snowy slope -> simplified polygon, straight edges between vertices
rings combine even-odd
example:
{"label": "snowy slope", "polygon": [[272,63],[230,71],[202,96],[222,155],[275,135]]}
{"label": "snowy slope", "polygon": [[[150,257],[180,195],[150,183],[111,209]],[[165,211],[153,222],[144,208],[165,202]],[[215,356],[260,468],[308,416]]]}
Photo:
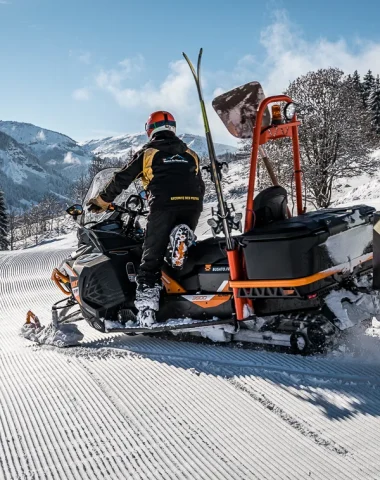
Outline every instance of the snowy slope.
{"label": "snowy slope", "polygon": [[0,399],[0,478],[5,480],[26,479],[42,480],[153,479],[267,480],[290,479],[378,480],[380,468],[378,449],[380,438],[380,338],[369,338],[372,347],[364,357],[351,358],[345,355],[306,358],[288,355],[160,340],[142,336],[102,335],[84,324],[80,327],[86,336],[81,347],[64,350],[35,346],[17,334],[30,307],[46,322],[49,317],[50,304],[62,297],[50,280],[51,271],[68,253],[71,239],[66,239],[24,251],[0,253],[0,362],[1,366]]}
{"label": "snowy slope", "polygon": [[65,174],[74,178],[88,165],[91,160],[92,156],[74,140],[62,134],[30,124],[10,121],[0,121],[0,130],[10,136],[20,144],[28,151],[38,158],[41,165],[45,167],[49,166],[54,168],[54,170]]}
{"label": "snowy slope", "polygon": [[29,124],[17,122],[0,121],[0,170],[2,174],[0,178],[0,186],[5,192],[7,203],[10,207],[18,208],[28,206],[40,200],[45,193],[55,193],[59,195],[65,195],[71,182],[77,178],[83,172],[87,171],[92,155],[67,136]]}
{"label": "snowy slope", "polygon": [[[145,133],[138,133],[136,134],[127,134],[119,136],[106,138],[98,140],[92,140],[84,143],[81,145],[100,157],[119,158],[125,158],[131,150],[135,151],[142,147],[147,141],[147,137]],[[179,136],[187,145],[201,156],[208,156],[207,143],[205,137],[189,134],[180,134]],[[232,153],[236,151],[236,147],[216,143],[215,148],[216,154],[220,155],[231,152]]]}
{"label": "snowy slope", "polygon": [[0,168],[5,175],[19,185],[31,174],[42,178],[46,178],[47,173],[41,165],[37,157],[27,151],[24,147],[11,137],[0,131]]}
{"label": "snowy slope", "polygon": [[[131,149],[136,151],[147,142],[146,134],[127,134],[120,136],[94,140],[80,144],[67,136],[41,127],[26,123],[10,121],[0,121],[0,187],[5,191],[7,203],[10,207],[21,207],[30,206],[41,199],[44,193],[52,192],[62,196],[66,194],[70,183],[78,178],[82,173],[86,173],[89,165],[94,155],[118,159],[126,159]],[[185,134],[180,137],[200,155],[207,155],[207,143],[204,137],[189,134]],[[234,152],[237,148],[225,145],[215,144],[217,155],[229,152]]]}
{"label": "snowy slope", "polygon": [[66,179],[58,172],[44,165],[37,156],[32,153],[29,149],[8,135],[0,131],[0,187],[5,193],[6,199],[9,206],[18,207],[24,207],[33,201],[37,201],[42,197],[44,193],[52,191],[58,194],[64,194],[67,183]]}

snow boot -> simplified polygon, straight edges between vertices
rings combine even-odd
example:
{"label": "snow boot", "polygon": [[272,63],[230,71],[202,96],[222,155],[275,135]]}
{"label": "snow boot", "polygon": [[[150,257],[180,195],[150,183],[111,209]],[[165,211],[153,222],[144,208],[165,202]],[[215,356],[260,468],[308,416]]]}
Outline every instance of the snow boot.
{"label": "snow boot", "polygon": [[170,247],[166,259],[167,262],[172,268],[180,270],[182,269],[185,263],[188,256],[188,250],[195,240],[196,238],[192,230],[185,224],[182,224],[175,227],[172,231],[170,235]]}
{"label": "snow boot", "polygon": [[156,311],[150,308],[147,308],[143,310],[139,310],[137,317],[137,321],[138,321],[140,327],[151,327],[155,322],[156,324]]}
{"label": "snow boot", "polygon": [[138,310],[137,320],[140,324],[140,326],[151,326],[156,320],[156,313],[159,309],[160,292],[163,286],[157,284],[153,287],[143,284],[138,284],[136,291],[135,305]]}

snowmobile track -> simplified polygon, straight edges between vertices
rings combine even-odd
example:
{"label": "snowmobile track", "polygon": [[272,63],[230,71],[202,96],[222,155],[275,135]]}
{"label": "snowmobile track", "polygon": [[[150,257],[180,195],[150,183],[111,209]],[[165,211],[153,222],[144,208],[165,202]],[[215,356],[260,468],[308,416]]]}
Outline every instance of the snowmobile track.
{"label": "snowmobile track", "polygon": [[368,337],[367,357],[355,359],[343,354],[324,357],[308,357],[171,341],[142,336],[105,335],[80,322],[85,337],[80,347],[61,350],[33,345],[18,334],[29,308],[36,312],[44,324],[50,320],[50,304],[60,298],[60,293],[50,280],[51,271],[69,252],[55,243],[24,251],[0,253],[0,477],[6,480],[73,479],[306,479],[378,479],[380,475],[378,447],[380,440],[380,339]]}

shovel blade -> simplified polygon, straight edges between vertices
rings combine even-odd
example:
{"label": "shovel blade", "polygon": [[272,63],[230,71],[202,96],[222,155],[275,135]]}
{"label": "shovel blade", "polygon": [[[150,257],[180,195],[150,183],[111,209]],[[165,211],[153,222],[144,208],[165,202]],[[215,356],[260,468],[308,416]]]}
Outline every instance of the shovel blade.
{"label": "shovel blade", "polygon": [[[257,111],[261,101],[265,98],[264,92],[260,83],[254,81],[238,87],[215,98],[212,102],[212,106],[230,133],[235,137],[243,139],[251,138],[253,129],[256,123]],[[267,107],[263,117],[262,127],[270,126],[270,113]]]}

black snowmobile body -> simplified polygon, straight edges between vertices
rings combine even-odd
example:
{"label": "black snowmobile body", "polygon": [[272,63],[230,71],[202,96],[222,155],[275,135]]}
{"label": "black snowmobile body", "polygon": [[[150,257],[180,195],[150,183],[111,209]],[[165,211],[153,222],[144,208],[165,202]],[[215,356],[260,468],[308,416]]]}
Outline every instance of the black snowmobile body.
{"label": "black snowmobile body", "polygon": [[[94,218],[91,224],[84,220],[78,232],[79,250],[53,273],[52,279],[70,297],[69,302],[77,302],[85,319],[95,328],[102,331],[121,331],[128,333],[171,331],[187,329],[208,337],[209,328],[220,327],[224,334],[217,338],[291,347],[296,352],[306,353],[334,345],[341,332],[380,313],[380,303],[373,287],[380,288],[380,218],[372,207],[364,205],[308,212],[304,203],[298,129],[300,124],[290,97],[281,95],[265,98],[261,85],[255,81],[213,99],[214,109],[232,135],[245,139],[252,138],[246,207],[243,214],[239,214],[225,203],[221,181],[221,165],[217,162],[200,83],[201,49],[196,70],[185,54],[197,87],[205,128],[210,164],[207,169],[215,186],[217,206],[208,222],[214,237],[200,241],[189,249],[189,256],[181,272],[165,264],[162,270],[163,287],[158,322],[150,328],[141,328],[135,324],[135,278],[142,252],[143,233],[137,217],[144,212],[129,207],[130,199],[115,199],[120,208],[104,221]],[[295,198],[291,199],[297,215],[291,215],[286,192],[279,184],[263,147],[267,142],[287,137],[292,140]],[[256,175],[260,155],[274,186],[255,195]],[[85,200],[95,197],[112,175],[112,169],[96,176]],[[244,215],[244,233],[232,236],[232,231],[238,229]],[[82,206],[72,207],[74,215],[81,213]],[[123,204],[128,216],[124,219],[120,209]]]}
{"label": "black snowmobile body", "polygon": [[[372,225],[374,209],[364,205],[309,213],[291,218],[285,218],[286,192],[272,186],[259,195],[255,212],[259,226],[250,232],[233,237],[244,257],[247,278],[257,284],[249,288],[243,286],[238,289],[238,296],[250,302],[255,315],[248,311],[245,320],[261,319],[264,323],[261,329],[268,339],[268,325],[273,333],[292,335],[303,323],[316,329],[320,338],[323,325],[323,336],[333,336],[335,315],[324,302],[330,293],[344,286],[348,289],[358,290],[353,281],[372,274]],[[140,212],[132,211],[125,215],[129,199],[110,218],[88,225],[80,225],[78,229],[78,249],[63,264],[60,270],[65,287],[79,305],[83,316],[93,327],[102,332],[121,331],[127,333],[171,331],[177,329],[193,329],[218,324],[237,324],[225,242],[222,237],[206,238],[189,249],[189,255],[183,269],[179,271],[165,264],[162,270],[163,291],[156,325],[152,328],[141,328],[132,324],[136,313],[134,305],[136,284],[135,278],[142,254],[143,230],[138,220]],[[62,286],[62,277],[52,275],[53,279]],[[341,250],[342,241],[346,249]]]}
{"label": "black snowmobile body", "polygon": [[[107,330],[104,320],[124,323],[129,320],[133,320],[136,312],[134,305],[136,285],[135,276],[141,260],[143,237],[141,227],[134,212],[133,222],[123,219],[122,212],[113,212],[112,218],[87,226],[78,226],[78,248],[62,265],[60,271],[69,277],[65,285],[79,304],[84,317],[92,326],[101,331]],[[179,271],[172,268],[167,264],[163,266],[162,275],[163,292],[157,320],[162,323],[170,319],[193,319],[199,321],[209,320],[213,323],[233,321],[234,312],[231,292],[228,285],[229,269],[223,239],[211,238],[199,242],[189,249],[189,255],[183,269]],[[54,280],[63,283],[57,276]]]}

